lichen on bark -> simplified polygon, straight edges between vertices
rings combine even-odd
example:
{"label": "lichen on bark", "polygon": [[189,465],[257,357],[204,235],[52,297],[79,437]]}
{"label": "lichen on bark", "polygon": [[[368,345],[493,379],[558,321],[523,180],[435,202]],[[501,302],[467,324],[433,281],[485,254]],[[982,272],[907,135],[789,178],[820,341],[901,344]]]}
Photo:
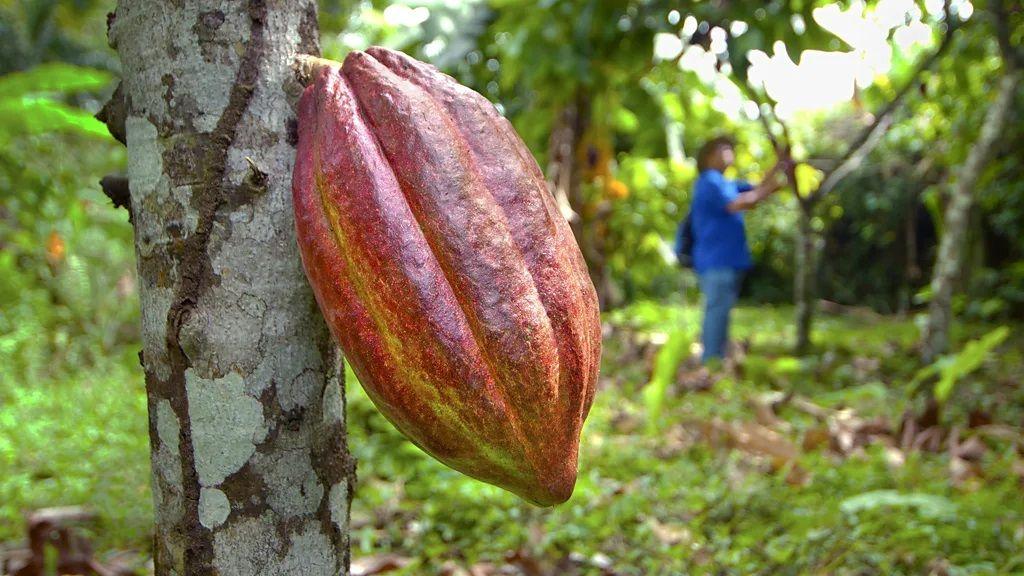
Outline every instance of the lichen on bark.
{"label": "lichen on bark", "polygon": [[156,574],[338,574],[348,572],[347,516],[355,465],[346,450],[340,359],[320,316],[299,264],[290,204],[290,176],[295,152],[287,137],[297,92],[289,65],[298,51],[316,50],[315,2],[155,2],[120,0],[108,33],[123,62],[124,123],[143,321],[143,361],[149,400],[156,529]]}

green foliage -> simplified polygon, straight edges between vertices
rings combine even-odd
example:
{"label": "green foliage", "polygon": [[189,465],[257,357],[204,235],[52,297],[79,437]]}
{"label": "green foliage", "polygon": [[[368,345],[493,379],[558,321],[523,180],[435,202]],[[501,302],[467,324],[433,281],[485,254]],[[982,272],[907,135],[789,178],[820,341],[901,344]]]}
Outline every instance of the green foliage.
{"label": "green foliage", "polygon": [[[892,313],[911,308],[911,297],[929,284],[937,235],[928,211],[922,202],[923,191],[934,185],[935,171],[927,171],[928,162],[906,145],[888,142],[870,156],[870,164],[848,178],[820,209],[826,230],[820,272],[822,297],[842,303],[867,305],[881,312]],[[895,128],[894,138],[907,137]]]}
{"label": "green foliage", "polygon": [[109,0],[81,0],[65,1],[43,0],[0,1],[0,74],[32,68],[44,62],[69,62],[80,66],[110,70],[117,69],[116,56],[108,46],[105,33],[106,15],[114,9],[114,3]]}
{"label": "green foliage", "polygon": [[986,360],[990,358],[993,351],[1006,341],[1010,334],[1010,329],[1006,326],[1000,326],[979,339],[968,342],[959,352],[941,357],[932,364],[921,369],[910,384],[915,385],[934,376],[939,377],[934,386],[933,394],[938,403],[946,403],[950,398],[956,385],[960,380],[979,369]]}
{"label": "green foliage", "polygon": [[671,331],[656,357],[650,380],[643,391],[644,406],[649,429],[652,433],[658,431],[662,426],[661,415],[669,387],[675,380],[676,375],[680,366],[687,356],[689,351],[690,337],[685,329],[680,328]]}
{"label": "green foliage", "polygon": [[0,77],[0,100],[23,97],[41,93],[69,94],[82,91],[96,91],[105,88],[111,81],[111,76],[108,72],[61,63],[48,63],[26,71],[13,73]]}
{"label": "green foliage", "polygon": [[[893,466],[884,450],[871,446],[859,457],[837,460],[830,452],[804,450],[794,465],[810,478],[806,484],[790,482],[785,469],[776,472],[760,458],[701,437],[702,422],[752,422],[754,400],[774,391],[793,391],[826,408],[854,410],[865,417],[900,415],[902,383],[913,375],[915,326],[909,321],[826,318],[820,327],[827,349],[801,360],[784,355],[792,309],[741,308],[736,311],[735,335],[752,346],[742,375],[722,379],[708,392],[683,391],[671,377],[656,407],[636,392],[655,370],[664,377],[672,353],[656,353],[653,367],[633,357],[630,333],[643,342],[659,342],[654,334],[675,334],[667,349],[682,347],[698,333],[699,309],[645,302],[615,311],[604,319],[617,330],[605,343],[602,386],[584,432],[579,482],[570,502],[552,509],[536,509],[509,494],[456,473],[423,454],[381,417],[348,369],[346,374],[350,447],[359,462],[359,481],[353,511],[351,538],[355,559],[390,551],[413,559],[405,574],[431,573],[448,559],[466,567],[481,562],[502,562],[513,553],[544,560],[572,556],[583,563],[582,574],[600,574],[606,560],[621,574],[806,573],[855,573],[920,574],[938,562],[962,574],[1010,573],[1019,568],[1020,526],[1024,519],[1012,446],[997,443],[984,459],[985,479],[969,489],[950,486],[946,453],[908,453],[902,466]],[[99,549],[148,546],[151,515],[147,458],[146,402],[140,370],[129,348],[122,348],[121,359],[68,377],[33,379],[6,376],[0,399],[0,464],[7,472],[0,482],[0,540],[20,536],[20,512],[42,506],[85,503],[102,514],[96,536]],[[819,424],[804,413],[785,408],[779,413],[798,440]],[[1000,421],[1019,419],[1021,402],[1011,399]],[[661,434],[645,433],[653,410],[660,410]],[[983,373],[992,394],[1003,395],[998,374]],[[1006,354],[1007,371],[1024,368],[1024,355]],[[865,358],[879,358],[878,369],[851,369]]]}
{"label": "green foliage", "polygon": [[[554,0],[540,8],[523,0],[494,0],[455,5],[434,2],[362,3],[355,8],[346,30],[325,30],[325,51],[333,56],[373,43],[388,43],[434,63],[497,103],[523,136],[543,168],[548,165],[550,135],[563,110],[574,105],[586,108],[587,146],[597,140],[610,149],[608,175],[583,187],[582,210],[603,215],[594,233],[600,235],[612,284],[625,302],[682,291],[687,281],[666,257],[676,224],[687,210],[694,174],[692,154],[706,138],[725,132],[739,137],[738,174],[755,180],[775,158],[761,125],[749,111],[723,113],[719,104],[728,78],[744,84],[751,50],[773,53],[779,41],[798,62],[803,50],[844,51],[852,48],[819,24],[813,11],[836,2],[791,0],[752,7],[744,3]],[[883,312],[903,311],[925,302],[944,191],[976,132],[984,107],[963,104],[985,101],[1000,72],[995,40],[980,4],[932,72],[924,74],[877,151],[819,209],[812,224],[825,238],[819,282],[822,296],[842,303],[867,305]],[[1023,259],[1024,178],[1018,158],[1020,122],[1010,122],[1002,150],[977,195],[982,209],[970,241],[976,260],[965,273],[970,294],[957,312],[980,318],[1000,319],[1024,312],[1024,268],[1014,265]],[[830,111],[798,114],[788,121],[796,154],[824,168],[847,147],[873,112],[887,103],[931,46],[900,47],[891,30],[892,70],[857,91],[854,101]],[[791,298],[796,202],[785,193],[748,216],[748,236],[757,266],[748,277],[746,295],[757,301],[782,302]],[[660,61],[652,50],[657,35],[673,35],[686,50],[710,50],[711,29],[726,31],[727,51],[713,55],[721,74],[710,81],[670,60]],[[918,11],[936,43],[945,25],[939,14],[918,3],[906,18]],[[804,164],[798,174],[802,190],[814,189],[822,173]],[[612,201],[605,197],[608,178],[627,184],[629,196]],[[910,260],[906,229],[911,218],[918,220],[917,253]],[[339,4],[325,1],[328,27],[341,26]],[[397,24],[393,12],[426,19],[416,26]],[[864,11],[891,9],[886,3],[865,2]],[[689,15],[701,23],[695,32],[683,27]],[[859,8],[842,1],[842,9]]]}
{"label": "green foliage", "polygon": [[11,134],[45,134],[60,130],[75,131],[100,138],[109,137],[109,133],[105,125],[94,118],[92,114],[44,97],[24,97],[0,100],[0,141],[7,142]]}
{"label": "green foliage", "polygon": [[[589,137],[607,147],[608,174],[626,188],[626,195],[609,199],[603,179],[585,188],[587,206],[609,210],[604,225],[608,268],[630,305],[605,316],[616,331],[606,344],[600,392],[585,431],[577,492],[567,504],[550,510],[536,510],[498,489],[467,479],[424,455],[384,421],[348,373],[350,440],[360,466],[351,535],[356,558],[389,550],[414,559],[406,574],[433,573],[441,561],[499,563],[515,553],[543,559],[576,558],[584,574],[600,574],[606,560],[621,574],[923,574],[1006,574],[1024,571],[1019,454],[1008,440],[986,439],[980,475],[963,485],[952,481],[947,452],[908,452],[895,464],[890,450],[874,444],[845,459],[824,448],[803,449],[784,467],[708,438],[704,427],[757,422],[755,407],[765,395],[797,394],[822,407],[893,422],[919,400],[906,394],[907,383],[935,377],[945,423],[965,427],[974,420],[1019,424],[1024,391],[1019,385],[1024,359],[1019,332],[987,323],[958,325],[953,339],[965,347],[922,372],[913,347],[919,333],[912,322],[864,315],[823,317],[816,327],[817,351],[799,359],[785,351],[792,334],[791,308],[738,308],[733,333],[751,347],[740,372],[721,378],[709,392],[690,391],[676,377],[681,358],[698,333],[699,309],[644,300],[648,295],[693,302],[693,274],[675,269],[666,252],[696,176],[692,153],[709,137],[726,131],[739,139],[736,175],[755,180],[775,158],[756,117],[722,111],[723,85],[653,56],[654,36],[669,33],[695,49],[707,46],[710,28],[743,20],[748,30],[728,37],[728,52],[714,55],[721,73],[745,81],[750,50],[770,51],[779,39],[795,57],[803,49],[844,50],[841,40],[820,29],[810,12],[828,1],[789,0],[766,3],[566,0],[390,3],[321,1],[324,55],[337,58],[350,49],[383,42],[434,62],[498,104],[546,167],[551,130],[567,105],[588,108]],[[131,231],[126,214],[112,210],[95,183],[101,175],[124,168],[125,154],[91,117],[116,65],[102,33],[106,2],[27,2],[0,4],[0,71],[29,70],[0,77],[0,384],[0,541],[20,536],[20,513],[36,507],[80,503],[99,509],[98,547],[147,547],[151,523],[144,392],[135,354],[139,341]],[[988,24],[976,17],[914,94],[877,151],[823,206],[813,224],[827,238],[820,280],[829,299],[895,311],[926,285],[930,253],[920,244],[922,273],[915,282],[904,281],[906,217],[922,205],[940,215],[953,171],[966,157],[1000,66]],[[1008,122],[998,155],[980,183],[961,313],[1000,321],[1024,310],[1024,122]],[[828,163],[909,72],[918,54],[896,51],[892,71],[838,110],[795,117],[790,125],[800,156]],[[784,301],[791,287],[795,199],[786,193],[746,218],[757,265],[746,294],[760,301]],[[823,423],[785,405],[779,412],[783,440],[802,445]],[[426,19],[415,25],[388,20],[390,12],[428,8]],[[708,25],[687,37],[680,29],[689,15]],[[820,174],[802,167],[801,188],[812,188]]]}
{"label": "green foliage", "polygon": [[19,72],[0,77],[0,144],[6,143],[18,135],[33,135],[64,131],[76,132],[100,138],[110,138],[108,128],[86,111],[65,104],[53,96],[104,88],[110,81],[110,75],[104,72],[63,64],[47,64],[25,72]]}
{"label": "green foliage", "polygon": [[[539,511],[502,491],[458,475],[417,451],[382,419],[348,373],[350,443],[359,460],[359,490],[353,511],[354,557],[390,552],[413,559],[403,574],[434,572],[445,559],[466,567],[482,562],[500,562],[512,552],[544,562],[573,554],[584,562],[583,574],[602,574],[593,559],[603,557],[620,574],[754,574],[859,573],[920,574],[939,564],[958,574],[1010,573],[1019,567],[1018,548],[1023,543],[1014,528],[1024,520],[1017,477],[1008,470],[1016,457],[1008,444],[989,453],[984,463],[986,480],[970,489],[950,486],[947,454],[911,452],[902,465],[894,466],[881,446],[871,446],[858,457],[839,459],[818,449],[803,452],[795,464],[811,478],[806,484],[790,481],[785,471],[774,472],[756,457],[703,440],[696,432],[704,421],[752,421],[751,402],[772,390],[795,391],[821,406],[854,410],[865,417],[897,418],[903,406],[901,382],[913,376],[915,325],[907,321],[830,318],[822,323],[822,341],[830,344],[820,354],[800,360],[777,353],[785,348],[791,309],[741,308],[737,313],[736,335],[751,342],[743,377],[721,379],[710,392],[682,391],[673,379],[655,410],[661,410],[662,434],[648,435],[642,422],[652,417],[646,395],[630,392],[650,376],[634,362],[619,362],[629,354],[629,339],[614,337],[606,341],[602,372],[604,382],[584,432],[580,477],[574,496],[563,506]],[[679,334],[676,345],[696,335],[698,310],[643,302],[607,315],[606,321],[632,335]],[[819,424],[802,412],[786,408],[780,415],[798,438]],[[850,367],[866,358],[879,358],[878,370],[859,374]],[[664,374],[669,352],[658,352],[648,370]],[[674,348],[671,337],[661,350]]]}
{"label": "green foliage", "polygon": [[[911,102],[911,110],[902,122],[894,127],[886,143],[889,156],[909,153],[920,156],[922,162],[933,164],[938,177],[922,183],[923,198],[938,231],[942,232],[942,213],[958,167],[963,164],[976,137],[1002,69],[990,14],[981,14],[982,18],[974,17],[956,36],[949,53],[926,79],[919,94]],[[1024,257],[1024,170],[1019,151],[1024,133],[1019,110],[1024,109],[1024,94],[1018,94],[1018,103],[997,144],[997,150],[972,195],[976,205],[966,243],[965,297],[955,311],[971,318],[995,319],[1020,316],[1024,309],[1023,272],[1017,265]],[[919,295],[921,301],[928,301],[928,292],[925,286]]]}
{"label": "green foliage", "polygon": [[947,498],[927,493],[903,493],[893,490],[877,490],[859,494],[843,500],[840,504],[840,509],[845,515],[852,516],[879,511],[884,511],[894,508],[908,508],[924,517],[939,520],[955,518],[957,510],[955,504]]}
{"label": "green foliage", "polygon": [[670,246],[677,224],[687,209],[689,184],[695,176],[693,165],[662,159],[645,158],[633,155],[623,157],[618,167],[617,176],[628,188],[629,194],[627,198],[607,200],[611,210],[608,220],[607,241],[612,247],[607,264],[624,289],[626,297],[631,300],[638,294],[657,294],[666,296],[679,291],[682,276],[672,260]]}
{"label": "green foliage", "polygon": [[0,198],[0,273],[5,280],[0,286],[0,374],[7,378],[34,378],[86,368],[117,352],[120,346],[137,338],[137,307],[124,305],[125,299],[135,297],[130,226],[125,213],[114,211],[97,186],[99,177],[124,165],[124,151],[90,113],[64,103],[73,93],[109,87],[110,75],[104,72],[63,64],[49,64],[28,71],[0,76],[0,142],[7,143],[0,152],[0,189],[7,191]]}
{"label": "green foliage", "polygon": [[124,151],[92,115],[101,103],[93,93],[110,90],[116,57],[106,44],[104,25],[109,3],[78,0],[71,2],[33,1],[0,3],[0,321],[0,498],[0,543],[24,537],[24,514],[40,507],[81,504],[99,511],[100,521],[91,535],[100,550],[116,547],[148,548],[152,523],[145,396],[136,355],[139,340],[131,231],[126,214],[113,211],[98,187],[98,178],[124,166]]}
{"label": "green foliage", "polygon": [[100,366],[57,378],[20,379],[7,372],[0,377],[0,467],[4,472],[0,477],[0,542],[24,538],[24,514],[43,507],[81,505],[91,508],[100,515],[92,535],[99,550],[128,547],[145,550],[149,548],[152,517],[152,503],[149,484],[149,450],[146,399],[141,368],[126,355],[114,357]]}
{"label": "green foliage", "polygon": [[1020,143],[1024,141],[1024,117],[1020,112],[1024,107],[1024,90],[1018,94],[1014,117],[1008,121],[997,153],[985,174],[976,196],[980,222],[969,240],[975,260],[968,292],[970,299],[964,312],[976,318],[1020,317],[1024,312],[1024,210],[1024,157],[1020,152]]}

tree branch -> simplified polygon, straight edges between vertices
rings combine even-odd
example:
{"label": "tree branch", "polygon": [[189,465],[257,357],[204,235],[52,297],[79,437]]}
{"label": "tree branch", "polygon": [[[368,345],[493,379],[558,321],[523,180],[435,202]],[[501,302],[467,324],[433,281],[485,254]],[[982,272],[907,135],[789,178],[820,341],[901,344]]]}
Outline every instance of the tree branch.
{"label": "tree branch", "polygon": [[991,7],[990,11],[993,18],[993,24],[1004,64],[1008,73],[1018,68],[1022,67],[1022,60],[1024,56],[1019,48],[1014,47],[1011,40],[1010,23],[1010,17],[1003,0],[991,0]]}
{"label": "tree branch", "polygon": [[[784,156],[791,160],[791,146],[792,140],[786,123],[773,113],[775,122],[780,126],[783,134],[783,142],[779,141],[772,130],[769,120],[762,110],[762,106],[766,104],[761,99],[759,94],[746,82],[739,82],[738,85],[751,101],[758,105],[759,111],[758,117],[775,151],[778,159]],[[786,171],[786,177],[802,210],[806,212],[810,209],[809,199],[801,195],[799,184],[795,176],[796,163],[792,163]]]}
{"label": "tree branch", "polygon": [[953,33],[958,26],[953,23],[949,10],[949,0],[945,2],[947,28],[938,48],[919,63],[904,86],[897,93],[877,114],[871,124],[862,131],[839,160],[835,168],[828,172],[819,186],[808,198],[812,203],[829,193],[846,177],[856,169],[880,141],[892,123],[894,114],[905,98],[917,84],[920,76],[935,64],[950,45]]}
{"label": "tree branch", "polygon": [[[770,122],[762,110],[762,105],[766,104],[762,100],[760,96],[748,82],[744,81],[734,82],[746,96],[758,106],[758,118],[761,123],[770,142],[777,153],[784,148],[778,140],[773,131]],[[787,135],[785,145],[787,149],[789,145],[788,136],[788,131],[784,128],[784,133]],[[782,124],[782,121],[776,117],[776,122]]]}
{"label": "tree branch", "polygon": [[894,102],[898,102],[900,95],[890,103],[889,107],[872,122],[858,137],[854,144],[849,148],[847,152],[825,176],[817,189],[810,196],[812,202],[816,202],[819,198],[829,193],[844,179],[859,167],[867,156],[878,144],[892,123],[895,106],[890,106]]}

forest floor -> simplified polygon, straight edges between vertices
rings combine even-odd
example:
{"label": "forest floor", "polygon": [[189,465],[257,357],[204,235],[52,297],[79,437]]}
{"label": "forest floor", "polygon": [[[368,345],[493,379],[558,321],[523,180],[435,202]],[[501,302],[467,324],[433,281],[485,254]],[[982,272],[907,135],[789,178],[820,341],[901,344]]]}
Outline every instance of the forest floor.
{"label": "forest floor", "polygon": [[[912,321],[846,309],[818,320],[813,353],[794,358],[786,347],[792,339],[791,308],[742,307],[736,313],[734,334],[741,348],[735,361],[705,373],[688,358],[699,320],[695,308],[642,303],[606,315],[601,388],[584,431],[577,488],[569,502],[552,509],[537,509],[500,490],[466,478],[425,456],[382,418],[348,373],[350,448],[358,459],[359,484],[352,512],[353,574],[602,574],[1024,574],[1024,347],[1019,330],[989,355],[977,345],[922,374],[914,346],[918,331]],[[0,543],[24,537],[24,513],[42,507],[84,505],[98,512],[98,521],[86,529],[102,559],[116,551],[149,549],[152,508],[149,487],[146,403],[139,366],[126,359],[60,380],[5,383],[0,394]],[[966,343],[992,333],[996,326],[961,326],[959,340]],[[924,399],[937,384],[944,388],[942,410],[926,410]]]}

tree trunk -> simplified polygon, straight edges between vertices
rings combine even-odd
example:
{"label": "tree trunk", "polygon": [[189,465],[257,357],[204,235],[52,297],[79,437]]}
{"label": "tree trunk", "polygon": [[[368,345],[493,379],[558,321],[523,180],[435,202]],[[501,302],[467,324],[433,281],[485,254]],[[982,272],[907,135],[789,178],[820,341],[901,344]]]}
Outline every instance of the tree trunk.
{"label": "tree trunk", "polygon": [[950,345],[949,332],[952,316],[951,303],[954,284],[963,266],[964,241],[968,230],[968,220],[973,199],[973,191],[983,169],[988,162],[997,139],[1011,112],[1017,87],[1020,79],[1020,73],[1012,69],[1001,79],[996,99],[988,110],[978,138],[960,171],[944,214],[943,232],[931,283],[932,295],[927,323],[923,335],[923,358],[929,362],[947,351]]}
{"label": "tree trunk", "polygon": [[817,292],[816,285],[816,264],[815,260],[816,242],[811,220],[813,212],[813,205],[806,203],[802,203],[798,215],[798,228],[796,261],[796,268],[794,278],[794,293],[796,321],[796,352],[800,354],[806,353],[810,349],[811,343],[811,334],[814,312],[814,301]]}
{"label": "tree trunk", "polygon": [[551,183],[555,197],[570,222],[571,228],[583,255],[598,296],[601,309],[607,311],[614,303],[614,285],[606,265],[604,231],[600,229],[603,219],[607,217],[609,206],[589,206],[584,191],[584,168],[581,164],[580,158],[589,158],[589,151],[580,149],[584,144],[584,137],[590,125],[590,97],[580,90],[572,104],[566,106],[559,115],[549,142],[549,163],[547,176]]}
{"label": "tree trunk", "polygon": [[316,5],[313,0],[275,3],[121,0],[109,23],[109,36],[123,63],[128,168],[142,309],[143,361],[148,399],[156,525],[154,553],[157,575],[343,574],[348,572],[348,518],[355,464],[347,452],[339,353],[330,338],[302,272],[294,229],[289,187],[294,156],[294,102],[300,90],[289,67],[296,54],[318,51]]}
{"label": "tree trunk", "polygon": [[[903,221],[904,251],[904,265],[903,276],[898,295],[897,312],[900,316],[906,316],[910,310],[915,287],[921,276],[921,271],[918,259],[918,252],[919,248],[917,243],[918,229],[917,223],[918,217],[919,191],[913,187],[907,195]],[[922,175],[924,171],[918,170]]]}

